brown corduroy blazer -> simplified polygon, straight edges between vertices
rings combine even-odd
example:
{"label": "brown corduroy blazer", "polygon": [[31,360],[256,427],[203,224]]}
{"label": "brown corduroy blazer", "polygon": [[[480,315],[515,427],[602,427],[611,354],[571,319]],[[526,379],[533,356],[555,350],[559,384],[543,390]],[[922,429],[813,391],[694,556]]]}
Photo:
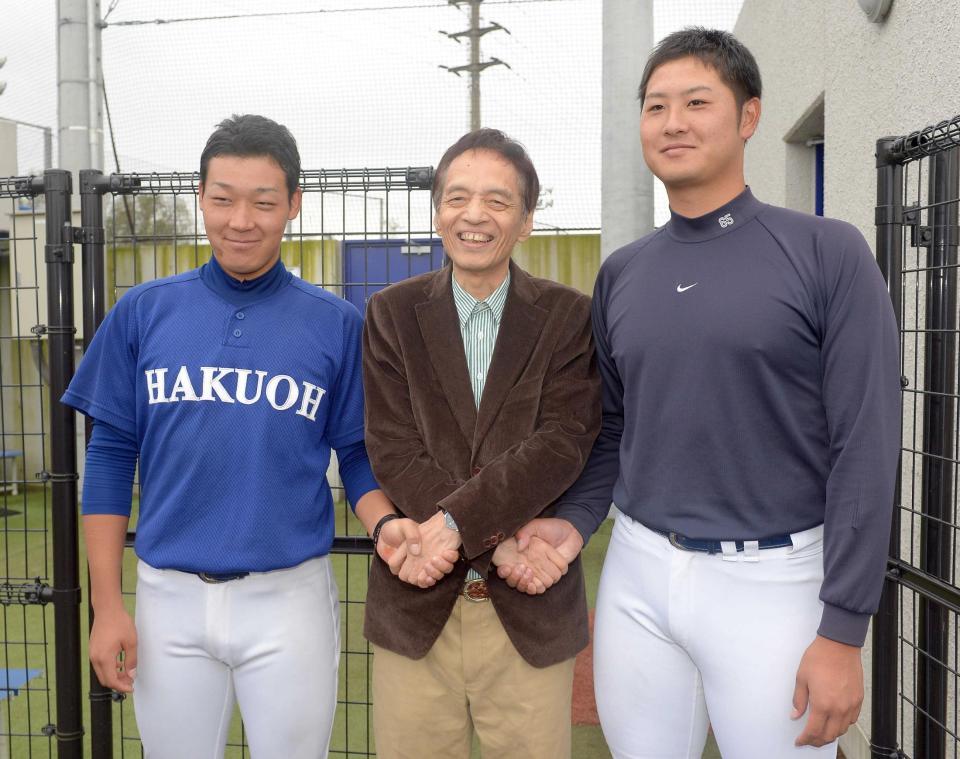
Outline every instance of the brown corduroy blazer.
{"label": "brown corduroy blazer", "polygon": [[529,275],[511,262],[511,281],[479,410],[473,397],[448,267],[395,284],[373,295],[368,303],[364,333],[363,368],[366,404],[366,445],[377,481],[402,514],[423,523],[441,507],[452,514],[461,531],[463,560],[431,589],[420,589],[400,581],[376,555],[372,562],[366,604],[365,635],[374,644],[417,660],[427,654],[448,619],[470,565],[487,578],[492,603],[517,651],[533,666],[544,667],[572,657],[589,642],[582,568],[579,557],[560,581],[540,596],[528,596],[508,587],[497,575],[491,560],[496,545],[549,507],[575,480],[585,464],[600,425],[600,386],[592,344],[589,297],[565,286]]}

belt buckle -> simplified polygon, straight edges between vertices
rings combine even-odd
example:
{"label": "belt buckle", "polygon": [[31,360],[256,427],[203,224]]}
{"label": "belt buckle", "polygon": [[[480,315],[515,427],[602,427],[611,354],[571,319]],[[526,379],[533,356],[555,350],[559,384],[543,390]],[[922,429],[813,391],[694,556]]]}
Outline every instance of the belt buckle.
{"label": "belt buckle", "polygon": [[488,586],[484,579],[474,579],[465,583],[463,587],[462,593],[464,597],[473,602],[483,602],[490,598]]}
{"label": "belt buckle", "polygon": [[205,572],[200,572],[196,574],[204,583],[211,584],[220,584],[226,582],[227,580],[223,578],[213,576]]}
{"label": "belt buckle", "polygon": [[219,576],[210,573],[202,572],[195,573],[204,583],[211,584],[219,584],[246,577],[249,573],[245,572],[241,573],[236,573]]}

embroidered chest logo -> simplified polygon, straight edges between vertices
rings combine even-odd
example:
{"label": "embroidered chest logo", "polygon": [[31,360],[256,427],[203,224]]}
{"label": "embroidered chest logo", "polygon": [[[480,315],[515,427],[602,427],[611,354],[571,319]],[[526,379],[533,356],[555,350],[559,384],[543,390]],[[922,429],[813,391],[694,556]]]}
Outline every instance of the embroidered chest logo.
{"label": "embroidered chest logo", "polygon": [[[304,380],[299,383],[291,376],[281,374],[269,376],[267,371],[238,368],[201,366],[199,378],[194,371],[193,377],[186,367],[181,364],[171,387],[168,383],[168,367],[145,370],[148,405],[174,403],[182,401],[236,403],[244,405],[253,405],[263,400],[278,412],[291,409],[299,403],[299,407],[294,413],[315,422],[321,401],[327,390]],[[255,377],[255,389],[249,387],[254,384],[251,377]]]}
{"label": "embroidered chest logo", "polygon": [[677,288],[677,293],[682,293],[694,287],[698,284],[698,282],[690,285],[685,286],[678,283]]}
{"label": "embroidered chest logo", "polygon": [[730,213],[728,213],[718,218],[718,222],[723,229],[734,224],[734,219]]}

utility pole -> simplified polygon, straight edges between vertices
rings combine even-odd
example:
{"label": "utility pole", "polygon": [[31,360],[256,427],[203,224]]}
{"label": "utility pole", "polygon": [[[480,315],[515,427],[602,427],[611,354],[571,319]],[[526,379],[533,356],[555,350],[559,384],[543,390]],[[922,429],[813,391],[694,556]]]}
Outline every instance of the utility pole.
{"label": "utility pole", "polygon": [[481,61],[480,38],[489,32],[503,31],[510,35],[509,30],[494,21],[487,27],[480,27],[480,6],[483,0],[448,0],[449,4],[458,8],[465,3],[470,6],[471,25],[468,30],[452,33],[440,32],[459,43],[461,38],[466,37],[470,39],[470,63],[466,65],[451,67],[441,65],[440,67],[459,77],[462,72],[470,72],[470,130],[477,130],[481,125],[480,73],[491,66],[502,65],[510,68],[509,64],[495,57],[487,61]]}
{"label": "utility pole", "polygon": [[85,169],[103,169],[101,42],[102,21],[100,15],[100,0],[60,0],[57,4],[59,9],[58,28],[58,109],[59,167],[79,176],[79,171]]}
{"label": "utility pole", "polygon": [[601,223],[601,257],[605,258],[618,248],[653,230],[654,212],[653,179],[643,160],[639,137],[640,104],[637,99],[637,91],[646,58],[653,44],[653,0],[603,0],[602,122]]}

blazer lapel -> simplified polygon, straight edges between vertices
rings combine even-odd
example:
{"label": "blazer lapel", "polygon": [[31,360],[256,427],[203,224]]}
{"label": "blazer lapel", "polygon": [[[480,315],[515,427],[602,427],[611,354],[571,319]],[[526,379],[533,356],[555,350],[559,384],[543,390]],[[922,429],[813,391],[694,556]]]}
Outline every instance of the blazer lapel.
{"label": "blazer lapel", "polygon": [[473,441],[476,424],[477,412],[471,384],[469,379],[459,320],[453,299],[450,268],[446,266],[441,269],[428,287],[428,299],[415,307],[422,336],[436,375],[444,391],[447,401],[465,440],[469,443]]}
{"label": "blazer lapel", "polygon": [[535,305],[538,293],[529,276],[511,261],[511,282],[489,370],[477,416],[476,433],[473,439],[473,448],[475,452],[493,423],[510,389],[515,385],[536,345],[548,315],[547,311]]}

